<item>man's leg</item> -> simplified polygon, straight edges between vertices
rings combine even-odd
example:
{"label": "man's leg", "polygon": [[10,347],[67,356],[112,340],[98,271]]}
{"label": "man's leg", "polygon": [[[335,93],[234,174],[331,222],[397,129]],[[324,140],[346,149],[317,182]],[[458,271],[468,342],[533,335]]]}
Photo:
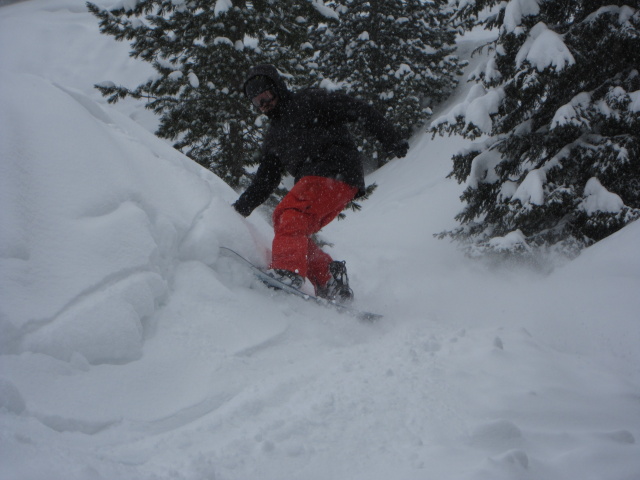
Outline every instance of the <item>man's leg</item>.
{"label": "man's leg", "polygon": [[331,276],[329,269],[329,265],[333,260],[331,256],[325,252],[321,250],[310,237],[308,248],[308,279],[317,287],[322,287],[330,280]]}
{"label": "man's leg", "polygon": [[[356,194],[357,188],[336,180],[322,177],[307,176],[298,181],[276,208],[273,215],[275,236],[273,242],[271,268],[292,271],[304,277],[313,277],[318,281],[324,280],[328,274],[328,264],[332,259],[322,251],[310,240],[310,236],[318,231],[333,220]],[[308,271],[311,265],[312,271]]]}

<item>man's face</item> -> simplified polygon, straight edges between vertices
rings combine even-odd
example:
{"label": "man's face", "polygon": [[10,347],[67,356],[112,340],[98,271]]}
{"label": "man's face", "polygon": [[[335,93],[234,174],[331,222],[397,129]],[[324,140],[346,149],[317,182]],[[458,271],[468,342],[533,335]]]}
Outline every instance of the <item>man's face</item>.
{"label": "man's face", "polygon": [[276,106],[278,102],[278,98],[271,90],[267,90],[252,98],[252,102],[255,107],[259,109],[262,113],[266,114],[273,110]]}

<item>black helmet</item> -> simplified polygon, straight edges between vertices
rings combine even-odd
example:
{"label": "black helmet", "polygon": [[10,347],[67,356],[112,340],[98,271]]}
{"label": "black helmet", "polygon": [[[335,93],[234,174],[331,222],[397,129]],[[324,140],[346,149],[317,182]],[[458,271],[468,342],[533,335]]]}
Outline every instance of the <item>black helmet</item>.
{"label": "black helmet", "polygon": [[[280,100],[286,101],[289,97],[290,93],[284,80],[280,75],[277,69],[274,65],[266,64],[261,64],[253,67],[247,73],[245,82],[243,85],[243,91],[247,98],[251,100],[256,95],[266,90],[272,90]],[[265,77],[260,80],[255,80],[257,88],[249,90],[248,85],[254,82],[255,77]],[[267,87],[267,82],[271,82]]]}
{"label": "black helmet", "polygon": [[266,76],[262,75],[258,75],[251,78],[246,82],[244,87],[246,96],[250,99],[254,98],[261,93],[267,90],[271,90],[276,93],[275,85],[272,79]]}

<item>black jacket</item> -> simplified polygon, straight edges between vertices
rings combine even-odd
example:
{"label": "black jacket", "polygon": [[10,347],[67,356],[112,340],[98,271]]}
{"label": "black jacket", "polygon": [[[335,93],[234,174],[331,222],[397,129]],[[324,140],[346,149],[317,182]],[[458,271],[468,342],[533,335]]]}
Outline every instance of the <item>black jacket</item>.
{"label": "black jacket", "polygon": [[265,201],[278,185],[285,170],[297,181],[304,176],[317,176],[333,178],[359,188],[359,194],[364,193],[364,175],[361,155],[345,124],[349,122],[361,122],[365,129],[374,136],[386,147],[391,147],[402,140],[391,124],[375,109],[363,102],[340,92],[331,92],[321,89],[306,89],[294,93],[290,92],[274,67],[269,65],[260,65],[250,70],[247,80],[256,75],[265,75],[271,78],[276,86],[279,102],[275,110],[269,114],[270,124],[263,142],[259,167],[252,183],[233,206],[245,217]]}

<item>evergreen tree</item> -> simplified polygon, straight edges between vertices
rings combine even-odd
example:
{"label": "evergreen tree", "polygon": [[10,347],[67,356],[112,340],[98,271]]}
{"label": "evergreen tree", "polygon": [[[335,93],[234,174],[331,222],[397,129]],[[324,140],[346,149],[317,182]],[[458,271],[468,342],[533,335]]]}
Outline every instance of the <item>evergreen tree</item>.
{"label": "evergreen tree", "polygon": [[241,91],[245,72],[257,63],[274,63],[283,74],[292,73],[294,82],[307,68],[298,60],[305,57],[300,51],[308,46],[307,33],[313,22],[328,19],[320,13],[326,9],[321,1],[269,0],[132,0],[110,10],[103,9],[91,3],[87,4],[90,11],[99,18],[101,32],[132,43],[131,56],[151,63],[157,73],[155,77],[134,88],[107,83],[96,85],[111,103],[128,96],[148,100],[146,106],[161,117],[157,136],[175,140],[175,146],[200,164],[211,170],[234,188],[247,182],[245,167],[256,161],[249,153],[255,151],[261,134],[255,123],[255,113]]}
{"label": "evergreen tree", "polygon": [[[467,204],[456,218],[461,224],[460,228],[440,234],[459,240],[472,252],[529,252],[538,247],[552,247],[570,255],[616,231],[640,215],[640,11],[627,0],[509,0],[478,0],[465,3],[457,14],[461,24],[468,28],[476,23],[499,27],[497,39],[486,46],[490,52],[488,59],[471,77],[476,83],[465,101],[432,125],[432,132],[455,132],[473,140],[485,133],[486,139],[454,157],[451,176],[468,185],[461,198]],[[490,14],[479,20],[479,13],[491,7]]]}
{"label": "evergreen tree", "polygon": [[[431,114],[431,106],[449,96],[456,84],[456,75],[461,75],[461,67],[457,58],[453,55],[456,31],[447,23],[451,12],[447,10],[447,0],[436,0],[426,3],[421,0],[342,0],[330,3],[340,14],[340,23],[316,30],[314,35],[315,45],[320,51],[316,58],[319,80],[324,79],[369,102],[394,123],[405,138],[409,138],[416,128],[420,127]],[[367,142],[364,149],[368,157],[377,157],[379,167],[386,159],[377,153],[373,143]],[[358,135],[366,138],[360,129]]]}

